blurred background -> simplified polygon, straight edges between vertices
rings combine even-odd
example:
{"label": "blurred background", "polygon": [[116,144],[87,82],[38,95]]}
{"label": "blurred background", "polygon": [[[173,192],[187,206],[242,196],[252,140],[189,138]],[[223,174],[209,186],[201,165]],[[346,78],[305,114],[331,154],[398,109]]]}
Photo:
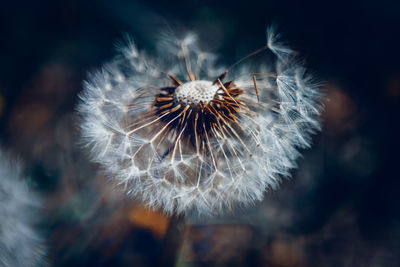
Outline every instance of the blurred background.
{"label": "blurred background", "polygon": [[48,249],[47,260],[49,266],[155,266],[164,248],[163,241],[169,219],[160,213],[151,211],[126,197],[98,172],[99,167],[90,163],[85,152],[79,146],[78,117],[74,109],[85,78],[88,72],[98,68],[115,55],[115,44],[127,33],[134,38],[141,49],[153,48],[155,35],[167,27],[179,30],[195,30],[220,57],[221,62],[227,65],[265,44],[265,28],[272,23],[277,24],[285,40],[304,58],[308,68],[325,83],[322,89],[326,95],[322,119],[323,131],[314,137],[312,149],[304,151],[292,179],[285,179],[280,190],[266,194],[264,201],[251,208],[232,215],[203,221],[189,221],[184,230],[183,244],[178,252],[177,266],[400,266],[400,192],[399,171],[400,29],[400,2],[386,0],[376,1],[280,1],[276,0],[254,1],[187,1],[65,0],[53,1],[5,1],[0,11],[1,47],[0,68],[0,141],[2,146],[22,158],[34,189],[43,197],[42,223],[37,227],[46,239]]}

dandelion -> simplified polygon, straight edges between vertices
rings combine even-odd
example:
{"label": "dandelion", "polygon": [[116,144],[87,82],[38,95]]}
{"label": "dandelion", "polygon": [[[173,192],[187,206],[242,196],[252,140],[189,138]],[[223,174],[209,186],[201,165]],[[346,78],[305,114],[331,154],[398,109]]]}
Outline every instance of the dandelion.
{"label": "dandelion", "polygon": [[[128,193],[154,208],[161,208],[167,213],[183,213],[214,214],[229,210],[236,206],[246,206],[262,199],[266,190],[277,188],[282,176],[289,176],[289,170],[295,167],[295,160],[299,155],[298,148],[309,147],[311,134],[319,128],[318,117],[320,110],[320,95],[316,84],[304,68],[296,62],[293,52],[282,44],[276,34],[272,30],[268,35],[267,45],[243,58],[228,68],[216,64],[216,56],[199,48],[196,34],[189,34],[183,39],[164,38],[158,45],[159,58],[153,59],[137,49],[132,40],[122,49],[122,53],[100,70],[90,75],[85,83],[78,109],[82,116],[82,134],[86,145],[90,148],[92,160],[101,164],[108,175],[123,185]],[[249,58],[267,50],[272,51],[275,56],[270,63],[253,70],[243,64]]]}
{"label": "dandelion", "polygon": [[35,216],[39,206],[39,200],[36,195],[31,192],[25,183],[21,179],[21,167],[17,164],[12,164],[0,150],[0,266],[10,267],[13,266],[44,266],[44,253],[43,240],[36,231],[35,226]]}

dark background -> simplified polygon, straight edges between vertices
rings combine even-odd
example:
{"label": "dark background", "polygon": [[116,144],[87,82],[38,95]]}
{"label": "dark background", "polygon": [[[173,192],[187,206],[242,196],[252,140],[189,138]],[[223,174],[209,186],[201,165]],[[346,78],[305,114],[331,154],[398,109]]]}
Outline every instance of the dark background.
{"label": "dark background", "polygon": [[304,58],[307,65],[325,84],[322,89],[325,94],[322,132],[315,137],[313,148],[304,152],[292,179],[284,181],[280,190],[267,194],[264,202],[246,211],[239,211],[236,215],[188,224],[178,264],[182,266],[226,265],[279,266],[400,266],[400,220],[399,159],[400,41],[400,1],[237,1],[127,1],[119,0],[80,1],[76,0],[38,1],[3,1],[0,13],[0,134],[2,146],[18,155],[24,162],[33,186],[43,197],[43,217],[40,227],[48,245],[47,262],[52,266],[153,266],[163,249],[162,240],[168,219],[160,213],[148,211],[116,191],[88,160],[77,144],[79,140],[78,121],[74,109],[87,72],[96,69],[115,55],[115,44],[127,33],[132,35],[141,49],[152,49],[154,37],[167,26],[179,30],[195,30],[221,57],[221,62],[227,65],[265,44],[265,28],[272,23],[277,24],[284,38]]}

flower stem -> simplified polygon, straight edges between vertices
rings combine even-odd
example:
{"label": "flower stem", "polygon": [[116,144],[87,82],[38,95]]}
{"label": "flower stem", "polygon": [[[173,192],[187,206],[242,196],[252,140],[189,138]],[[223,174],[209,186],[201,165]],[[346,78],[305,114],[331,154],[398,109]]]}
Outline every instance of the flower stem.
{"label": "flower stem", "polygon": [[183,215],[172,215],[171,217],[164,237],[161,255],[160,258],[160,266],[175,266],[177,260],[179,255],[179,250],[182,244],[184,236],[185,224],[185,219]]}

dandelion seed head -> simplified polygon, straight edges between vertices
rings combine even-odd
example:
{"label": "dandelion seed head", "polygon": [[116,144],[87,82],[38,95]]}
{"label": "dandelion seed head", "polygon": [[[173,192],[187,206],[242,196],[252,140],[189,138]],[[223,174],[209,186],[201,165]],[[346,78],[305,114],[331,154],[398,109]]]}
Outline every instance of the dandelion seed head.
{"label": "dandelion seed head", "polygon": [[[266,190],[278,188],[282,176],[290,176],[290,169],[297,167],[295,161],[299,155],[298,148],[310,147],[311,136],[319,127],[318,116],[321,109],[318,85],[301,65],[290,61],[291,50],[283,46],[278,35],[270,33],[267,45],[227,68],[215,64],[217,56],[201,49],[197,44],[199,38],[192,33],[181,39],[164,38],[159,46],[161,56],[156,61],[136,48],[132,40],[126,48],[121,49],[122,53],[101,70],[89,77],[81,96],[82,101],[78,108],[82,115],[82,134],[87,145],[91,150],[92,159],[102,165],[106,173],[124,187],[128,193],[155,208],[160,208],[168,213],[215,214],[230,210],[238,206],[246,206],[261,200]],[[268,48],[276,55],[276,60],[263,65],[251,72],[244,61]]]}
{"label": "dandelion seed head", "polygon": [[22,179],[22,173],[21,168],[18,163],[12,163],[0,150],[0,223],[0,266],[44,266],[44,253],[43,240],[37,232],[35,228],[36,214],[40,205],[38,197],[30,191],[26,183]]}

